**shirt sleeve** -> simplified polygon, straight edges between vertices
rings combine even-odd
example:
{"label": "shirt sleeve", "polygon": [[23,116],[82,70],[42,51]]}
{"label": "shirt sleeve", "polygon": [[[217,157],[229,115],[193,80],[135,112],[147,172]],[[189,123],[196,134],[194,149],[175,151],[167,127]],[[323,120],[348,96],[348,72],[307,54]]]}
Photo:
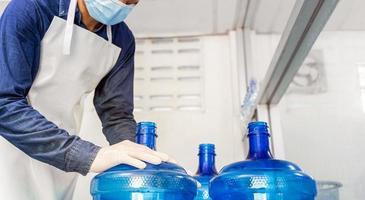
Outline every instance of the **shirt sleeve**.
{"label": "shirt sleeve", "polygon": [[[30,89],[39,66],[40,44],[42,33],[41,13],[37,8],[35,1],[23,0],[13,0],[9,4],[2,16],[0,20],[0,135],[25,153],[33,158],[58,168],[67,172],[78,172],[84,175],[87,174],[94,159],[100,147],[83,140],[76,136],[70,136],[68,132],[59,128],[43,116],[28,103],[26,97]],[[12,153],[10,152],[1,152],[4,153]]]}
{"label": "shirt sleeve", "polygon": [[132,34],[129,30],[122,35],[129,40],[128,48],[123,49],[117,62],[110,73],[101,81],[95,91],[94,104],[97,112],[102,122],[103,132],[110,144],[115,144],[121,141],[126,140],[135,141],[135,135],[136,123],[134,119],[133,112],[134,105],[133,104],[133,91],[134,69],[135,40]]}

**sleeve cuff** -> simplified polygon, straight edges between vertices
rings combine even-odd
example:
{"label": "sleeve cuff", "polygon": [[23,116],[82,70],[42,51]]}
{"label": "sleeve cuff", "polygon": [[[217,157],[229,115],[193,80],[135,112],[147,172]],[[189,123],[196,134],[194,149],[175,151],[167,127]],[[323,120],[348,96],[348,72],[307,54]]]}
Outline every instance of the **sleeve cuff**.
{"label": "sleeve cuff", "polygon": [[66,171],[69,172],[77,172],[85,176],[89,171],[92,164],[97,154],[101,148],[95,144],[79,139],[75,141],[70,150],[66,155]]}
{"label": "sleeve cuff", "polygon": [[107,135],[107,139],[109,144],[112,145],[116,144],[125,140],[129,140],[130,141],[135,142],[135,134],[132,133],[122,134],[115,132],[113,132]]}
{"label": "sleeve cuff", "polygon": [[121,123],[117,125],[111,126],[113,127],[104,128],[103,131],[110,145],[116,144],[120,142],[125,140],[129,140],[133,142],[135,142],[135,135],[136,125],[134,121],[133,122],[125,123]]}

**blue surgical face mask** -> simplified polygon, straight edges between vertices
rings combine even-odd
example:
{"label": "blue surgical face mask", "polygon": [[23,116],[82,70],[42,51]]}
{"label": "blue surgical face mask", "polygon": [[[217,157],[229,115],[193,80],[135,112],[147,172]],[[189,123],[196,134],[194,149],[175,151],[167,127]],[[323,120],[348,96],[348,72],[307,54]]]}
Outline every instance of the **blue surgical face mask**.
{"label": "blue surgical face mask", "polygon": [[123,3],[119,0],[85,0],[86,6],[91,17],[92,17],[99,22],[100,22],[106,25],[112,25],[117,24],[125,20],[128,15],[132,10],[134,6],[135,5],[127,5]]}

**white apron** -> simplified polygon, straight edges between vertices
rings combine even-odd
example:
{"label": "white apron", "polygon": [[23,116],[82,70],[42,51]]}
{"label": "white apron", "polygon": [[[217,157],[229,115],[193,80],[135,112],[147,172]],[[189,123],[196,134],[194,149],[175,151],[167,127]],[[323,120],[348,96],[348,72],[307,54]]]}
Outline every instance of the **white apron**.
{"label": "white apron", "polygon": [[[35,80],[28,95],[29,103],[44,116],[61,128],[66,130],[71,134],[78,134],[82,120],[83,102],[84,98],[93,91],[104,76],[110,71],[117,61],[120,53],[121,49],[111,43],[111,27],[107,26],[109,42],[95,34],[73,24],[75,15],[75,11],[77,4],[77,0],[71,0],[68,14],[67,21],[55,16],[41,43],[41,52],[39,70]],[[68,200],[72,198],[77,179],[77,173],[67,173],[51,166],[32,159],[1,138],[0,143],[0,151],[3,152],[0,158],[0,192],[1,199],[16,200],[26,200],[30,199],[39,200]]]}

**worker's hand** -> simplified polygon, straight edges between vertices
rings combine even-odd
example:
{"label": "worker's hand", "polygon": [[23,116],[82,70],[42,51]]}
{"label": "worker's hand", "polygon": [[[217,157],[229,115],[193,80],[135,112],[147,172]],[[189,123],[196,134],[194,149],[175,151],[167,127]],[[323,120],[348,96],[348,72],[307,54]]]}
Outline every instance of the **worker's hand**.
{"label": "worker's hand", "polygon": [[157,165],[164,161],[171,161],[168,155],[160,152],[154,151],[143,145],[137,144],[127,140],[124,141],[111,146],[101,148],[91,166],[90,171],[98,173],[106,170],[119,164],[125,164],[133,166],[137,168],[142,169],[146,167],[146,162]]}

